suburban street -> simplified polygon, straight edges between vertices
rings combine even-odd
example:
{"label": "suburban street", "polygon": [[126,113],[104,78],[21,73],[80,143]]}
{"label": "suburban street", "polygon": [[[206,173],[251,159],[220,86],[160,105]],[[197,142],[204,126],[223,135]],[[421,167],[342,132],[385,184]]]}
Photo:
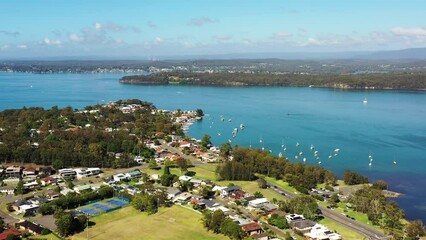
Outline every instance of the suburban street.
{"label": "suburban street", "polygon": [[[340,224],[345,226],[363,235],[369,239],[377,239],[375,240],[384,239],[388,239],[390,238],[379,231],[367,225],[353,220],[348,218],[342,214],[319,205],[320,210],[321,210],[324,217],[328,218],[337,222]],[[268,186],[273,190],[277,192],[284,192],[287,198],[292,198],[296,196],[295,194],[290,192],[283,189],[278,186],[268,182]]]}

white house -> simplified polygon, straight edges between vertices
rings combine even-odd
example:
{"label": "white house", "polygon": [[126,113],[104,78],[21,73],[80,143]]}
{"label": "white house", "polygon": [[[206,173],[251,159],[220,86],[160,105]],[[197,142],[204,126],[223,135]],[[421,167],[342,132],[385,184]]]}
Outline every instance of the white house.
{"label": "white house", "polygon": [[113,175],[114,182],[115,181],[117,182],[122,181],[127,181],[128,179],[129,178],[125,175],[121,173]]}
{"label": "white house", "polygon": [[260,208],[264,206],[262,205],[269,203],[268,199],[266,198],[258,198],[248,202],[248,206],[255,208]]}
{"label": "white house", "polygon": [[6,186],[4,187],[2,187],[0,188],[0,192],[7,195],[13,195],[15,190],[15,188]]}

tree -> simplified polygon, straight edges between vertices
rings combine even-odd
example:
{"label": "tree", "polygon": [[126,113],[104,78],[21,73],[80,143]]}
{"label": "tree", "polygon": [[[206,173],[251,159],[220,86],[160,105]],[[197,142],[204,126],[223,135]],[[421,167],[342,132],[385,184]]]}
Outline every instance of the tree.
{"label": "tree", "polygon": [[220,233],[220,227],[225,218],[225,217],[224,213],[220,210],[217,210],[213,212],[209,226],[209,229],[213,231],[215,233]]}
{"label": "tree", "polygon": [[5,239],[6,240],[18,240],[21,238],[13,234],[9,234]]}
{"label": "tree", "polygon": [[231,239],[237,239],[235,240],[241,239],[245,236],[245,232],[242,229],[237,223],[233,221],[229,218],[225,218],[221,224],[220,227],[220,232]]}
{"label": "tree", "polygon": [[147,194],[139,194],[135,196],[132,201],[132,206],[133,204],[134,208],[140,211],[144,211],[148,213],[149,214],[153,214],[157,212],[158,210],[157,205],[158,207],[156,199],[152,196]]}
{"label": "tree", "polygon": [[65,214],[62,215],[62,216],[55,220],[55,225],[56,223],[58,233],[62,236],[66,236],[70,235],[73,231],[72,227],[73,223],[73,218],[71,214],[67,213]]}
{"label": "tree", "polygon": [[287,207],[288,207],[290,212],[292,213],[296,213],[301,214],[305,216],[305,218],[312,220],[317,220],[318,216],[317,213],[318,205],[316,200],[310,196],[306,196],[302,195],[304,196],[297,196],[288,201],[288,203]]}
{"label": "tree", "polygon": [[201,117],[204,116],[203,110],[201,109],[196,109],[196,115],[197,117]]}
{"label": "tree", "polygon": [[170,175],[171,173],[170,172],[170,168],[167,164],[166,166],[164,166],[163,174],[166,175]]}
{"label": "tree", "polygon": [[352,171],[346,170],[348,171],[345,171],[343,176],[345,184],[349,185],[353,185],[360,184],[368,183],[368,178],[361,175],[353,171]]}
{"label": "tree", "polygon": [[285,229],[289,228],[288,222],[284,216],[280,216],[277,214],[272,214],[270,218],[268,219],[268,223],[277,227],[281,229]]}
{"label": "tree", "polygon": [[188,167],[188,164],[186,159],[180,158],[177,161],[177,166],[180,168],[181,172],[182,174],[182,172],[186,172]]}
{"label": "tree", "polygon": [[211,138],[208,134],[204,134],[201,141],[201,145],[206,148],[210,145],[211,145]]}
{"label": "tree", "polygon": [[58,159],[56,160],[52,163],[52,166],[57,172],[60,168],[61,170],[64,166],[62,161]]}
{"label": "tree", "polygon": [[388,189],[388,184],[383,180],[378,180],[374,182],[373,181],[372,186],[373,188],[381,190],[385,190]]}
{"label": "tree", "polygon": [[102,186],[98,191],[99,196],[103,199],[108,198],[110,198],[114,196],[114,188],[113,188],[109,186]]}
{"label": "tree", "polygon": [[266,189],[267,188],[267,184],[266,180],[262,177],[260,177],[257,181],[259,187],[263,189]]}
{"label": "tree", "polygon": [[422,222],[421,220],[416,220],[409,222],[408,225],[407,224],[406,229],[407,238],[411,240],[417,239],[419,237],[425,236],[426,232]]}
{"label": "tree", "polygon": [[232,147],[230,143],[228,142],[223,144],[222,144],[220,148],[220,156],[224,157],[226,158],[230,156],[232,151]]}
{"label": "tree", "polygon": [[25,190],[24,185],[22,180],[20,180],[17,185],[15,190],[18,195],[21,195],[25,193]]}
{"label": "tree", "polygon": [[253,194],[254,197],[259,198],[263,198],[263,194],[261,192],[257,191]]}

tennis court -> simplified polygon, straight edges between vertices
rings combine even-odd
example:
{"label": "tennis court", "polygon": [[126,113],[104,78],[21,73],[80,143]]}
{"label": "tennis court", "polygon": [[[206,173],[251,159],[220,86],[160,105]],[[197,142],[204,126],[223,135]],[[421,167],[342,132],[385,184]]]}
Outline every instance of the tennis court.
{"label": "tennis court", "polygon": [[77,210],[87,215],[91,216],[95,216],[100,214],[101,213],[93,209],[84,207],[82,208],[80,208]]}
{"label": "tennis court", "polygon": [[92,216],[100,215],[100,214],[116,210],[117,209],[121,208],[129,204],[128,202],[124,202],[124,200],[117,198],[119,197],[114,197],[116,198],[107,199],[100,201],[96,201],[84,206],[77,209],[77,211],[84,213],[85,215]]}
{"label": "tennis court", "polygon": [[113,205],[121,207],[125,206],[129,203],[127,203],[114,199],[110,199],[106,201],[108,203],[112,205]]}

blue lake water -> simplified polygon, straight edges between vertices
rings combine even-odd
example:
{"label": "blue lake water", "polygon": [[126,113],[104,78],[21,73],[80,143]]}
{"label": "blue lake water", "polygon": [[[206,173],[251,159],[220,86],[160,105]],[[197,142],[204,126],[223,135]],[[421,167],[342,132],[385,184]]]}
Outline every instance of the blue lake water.
{"label": "blue lake water", "polygon": [[[203,120],[195,123],[188,132],[192,137],[201,138],[204,133],[211,135],[214,144],[219,145],[231,139],[233,144],[247,147],[264,148],[276,155],[281,152],[292,161],[301,161],[306,156],[306,164],[319,164],[309,147],[313,144],[318,151],[322,166],[332,170],[340,176],[347,169],[355,170],[369,177],[371,181],[383,179],[390,183],[390,189],[403,193],[404,196],[396,200],[404,209],[409,219],[421,219],[426,223],[426,93],[405,91],[349,91],[315,88],[255,87],[232,88],[184,86],[140,86],[119,84],[118,80],[123,74],[58,74],[42,75],[22,73],[0,73],[0,110],[33,106],[51,107],[55,105],[60,107],[69,106],[80,108],[89,105],[122,99],[137,98],[153,102],[158,108],[171,109],[191,109],[202,108],[207,115]],[[238,132],[236,138],[232,138],[232,130],[239,127],[242,122],[246,127]],[[333,156],[336,148],[340,148],[340,154]],[[295,155],[302,151],[303,155],[296,160]],[[369,167],[369,154],[374,159]],[[281,147],[282,143],[288,149],[284,152]],[[368,100],[368,104],[363,103],[364,97]],[[222,123],[221,114],[225,119]],[[301,146],[296,147],[297,141]]]}

